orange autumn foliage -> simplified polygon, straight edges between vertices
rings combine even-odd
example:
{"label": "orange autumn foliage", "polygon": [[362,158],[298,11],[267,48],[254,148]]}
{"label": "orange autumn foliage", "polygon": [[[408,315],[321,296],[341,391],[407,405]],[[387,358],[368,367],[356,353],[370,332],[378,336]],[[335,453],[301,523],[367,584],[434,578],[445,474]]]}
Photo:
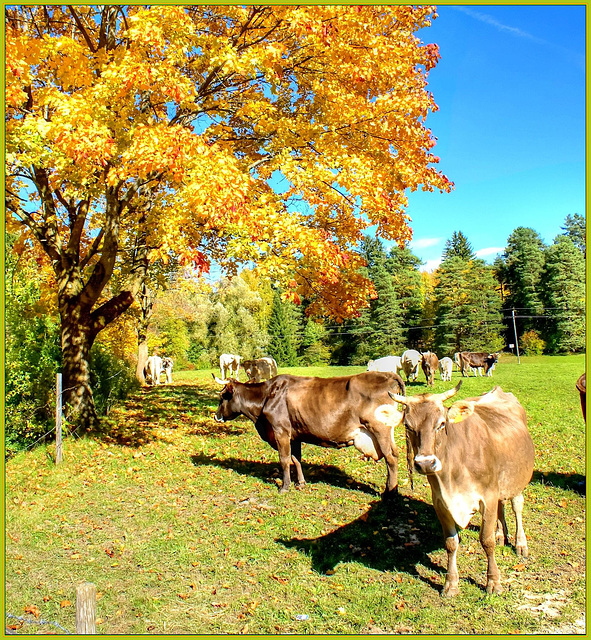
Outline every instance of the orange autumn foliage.
{"label": "orange autumn foliage", "polygon": [[439,160],[432,152],[435,140],[424,121],[437,107],[427,87],[428,74],[440,58],[435,44],[424,44],[417,34],[436,17],[434,6],[93,6],[11,6],[6,11],[6,106],[7,212],[12,225],[16,220],[33,233],[55,262],[73,248],[69,239],[80,236],[78,267],[111,269],[116,255],[101,263],[101,249],[117,247],[144,230],[152,261],[176,255],[181,263],[205,272],[214,259],[230,272],[249,262],[285,288],[291,300],[312,299],[310,311],[342,319],[355,313],[373,291],[359,272],[361,261],[355,247],[370,226],[381,236],[401,243],[411,238],[406,192],[418,189],[449,191],[453,184],[435,167]]}

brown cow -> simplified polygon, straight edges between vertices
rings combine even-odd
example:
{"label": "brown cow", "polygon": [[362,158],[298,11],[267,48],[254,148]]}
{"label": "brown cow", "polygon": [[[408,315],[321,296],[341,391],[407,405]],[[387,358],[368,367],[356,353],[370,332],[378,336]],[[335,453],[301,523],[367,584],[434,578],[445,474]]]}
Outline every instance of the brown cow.
{"label": "brown cow", "polygon": [[428,386],[434,386],[434,378],[435,374],[438,369],[439,365],[439,358],[433,353],[428,351],[422,354],[421,365],[423,371],[425,375]]}
{"label": "brown cow", "polygon": [[269,357],[251,360],[246,360],[242,362],[242,366],[247,376],[249,382],[260,382],[271,378],[277,375],[277,366],[275,360]]}
{"label": "brown cow", "polygon": [[477,510],[482,514],[480,541],[488,560],[487,593],[501,593],[499,570],[494,557],[495,536],[499,544],[506,541],[507,529],[504,514],[504,503],[510,499],[515,514],[517,526],[515,545],[517,555],[528,556],[527,540],[522,525],[523,491],[532,477],[534,461],[534,446],[527,428],[525,411],[513,394],[504,392],[497,386],[492,391],[481,396],[456,402],[448,410],[442,403],[457,393],[462,381],[456,387],[442,394],[424,394],[412,397],[391,396],[404,406],[404,421],[408,443],[412,446],[414,467],[420,473],[426,475],[432,490],[433,504],[443,530],[448,558],[448,568],[442,596],[457,595],[459,582],[456,558],[459,542],[456,526],[465,528]]}
{"label": "brown cow", "polygon": [[491,377],[494,366],[498,361],[499,353],[475,352],[460,352],[459,355],[460,368],[463,376],[468,372],[468,378],[470,374],[470,369],[475,369],[475,374],[477,369],[482,376],[481,370],[484,366],[486,376]]}
{"label": "brown cow", "polygon": [[376,460],[384,457],[387,465],[387,481],[384,495],[397,491],[398,452],[393,435],[393,428],[401,423],[402,414],[387,392],[405,392],[405,386],[399,375],[389,372],[365,372],[357,375],[332,378],[301,377],[282,374],[269,381],[247,384],[216,379],[217,383],[225,383],[215,417],[218,422],[231,420],[242,414],[252,420],[261,438],[278,451],[283,473],[283,479],[280,494],[288,491],[290,484],[290,463],[295,464],[299,486],[303,486],[305,481],[301,466],[301,443],[340,448],[353,445],[364,454]]}
{"label": "brown cow", "polygon": [[577,381],[576,386],[580,394],[580,398],[583,417],[586,422],[586,373],[583,373]]}

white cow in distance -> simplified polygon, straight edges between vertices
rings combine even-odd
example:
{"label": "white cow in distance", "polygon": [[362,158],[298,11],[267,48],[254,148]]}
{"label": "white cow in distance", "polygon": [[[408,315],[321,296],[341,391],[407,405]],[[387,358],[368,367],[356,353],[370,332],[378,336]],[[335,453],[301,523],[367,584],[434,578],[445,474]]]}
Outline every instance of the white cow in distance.
{"label": "white cow in distance", "polygon": [[144,373],[147,383],[154,385],[160,385],[160,376],[162,372],[162,359],[158,355],[154,354],[148,358],[144,369]]}
{"label": "white cow in distance", "polygon": [[398,374],[402,367],[401,356],[387,356],[369,361],[367,367],[367,371],[393,372]]}
{"label": "white cow in distance", "polygon": [[439,367],[441,378],[441,380],[446,381],[451,381],[452,377],[453,364],[454,364],[453,360],[449,357],[445,357],[439,360]]}
{"label": "white cow in distance", "polygon": [[174,365],[173,359],[169,357],[162,358],[162,369],[165,375],[167,384],[172,384],[172,375],[173,363]]}
{"label": "white cow in distance", "polygon": [[[231,379],[233,377],[238,381],[238,374],[240,367],[241,358],[239,355],[229,354],[222,354],[220,357],[220,362],[221,380]],[[226,375],[227,372],[229,374],[227,379]]]}
{"label": "white cow in distance", "polygon": [[417,350],[406,350],[401,357],[402,369],[407,377],[407,381],[416,381],[418,377],[422,356]]}

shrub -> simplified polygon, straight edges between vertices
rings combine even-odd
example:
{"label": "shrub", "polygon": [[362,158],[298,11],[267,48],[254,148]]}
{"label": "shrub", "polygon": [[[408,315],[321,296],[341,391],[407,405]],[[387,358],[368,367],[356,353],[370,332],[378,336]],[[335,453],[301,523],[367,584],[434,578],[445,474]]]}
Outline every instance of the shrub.
{"label": "shrub", "polygon": [[534,330],[529,330],[522,335],[520,345],[523,352],[527,355],[539,355],[543,354],[546,344],[544,340],[540,338],[539,334]]}
{"label": "shrub", "polygon": [[112,354],[104,345],[97,343],[92,348],[90,356],[91,378],[91,386],[96,409],[99,415],[107,415],[115,401],[126,398],[131,390],[137,388],[139,384],[135,378],[135,374],[129,362]]}

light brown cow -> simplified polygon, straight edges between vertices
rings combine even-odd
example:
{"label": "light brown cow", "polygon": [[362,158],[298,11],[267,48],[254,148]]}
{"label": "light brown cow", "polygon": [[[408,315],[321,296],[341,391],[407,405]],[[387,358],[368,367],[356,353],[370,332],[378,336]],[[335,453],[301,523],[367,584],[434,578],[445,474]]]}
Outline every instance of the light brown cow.
{"label": "light brown cow", "polygon": [[427,476],[432,492],[433,504],[443,530],[448,558],[447,573],[442,595],[451,597],[459,592],[459,582],[456,559],[459,542],[457,527],[465,528],[477,510],[482,514],[480,541],[488,559],[487,582],[487,593],[498,593],[502,591],[499,572],[494,555],[496,537],[498,544],[506,542],[507,530],[504,514],[504,505],[507,500],[511,501],[517,524],[515,548],[518,555],[528,556],[526,537],[522,525],[523,491],[532,477],[534,461],[534,446],[527,428],[525,411],[513,394],[503,392],[499,386],[480,397],[457,401],[448,409],[442,403],[457,393],[461,385],[461,381],[456,387],[442,394],[424,394],[410,398],[393,394],[393,398],[405,406],[403,419],[406,429],[407,441],[412,447],[414,468],[420,473]]}
{"label": "light brown cow", "polygon": [[428,386],[434,386],[434,377],[439,365],[439,361],[438,357],[434,353],[427,351],[422,354],[421,365],[423,371],[425,375]]}
{"label": "light brown cow", "polygon": [[277,375],[277,365],[274,359],[269,357],[265,357],[263,358],[243,361],[242,366],[247,376],[248,382],[259,382],[270,379]]}

